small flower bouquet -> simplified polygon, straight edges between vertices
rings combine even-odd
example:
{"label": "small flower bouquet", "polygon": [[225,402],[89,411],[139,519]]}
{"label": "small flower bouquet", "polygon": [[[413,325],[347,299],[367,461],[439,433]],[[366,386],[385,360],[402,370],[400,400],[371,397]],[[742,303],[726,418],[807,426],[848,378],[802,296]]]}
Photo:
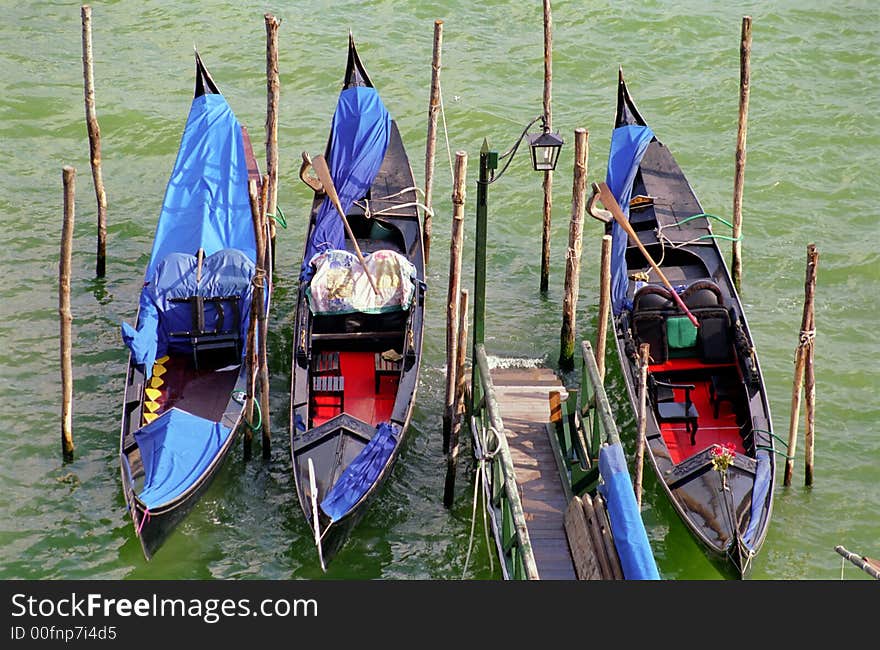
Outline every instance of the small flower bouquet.
{"label": "small flower bouquet", "polygon": [[712,465],[714,470],[724,473],[731,464],[733,464],[736,454],[734,445],[730,443],[724,443],[723,445],[715,444],[710,451]]}

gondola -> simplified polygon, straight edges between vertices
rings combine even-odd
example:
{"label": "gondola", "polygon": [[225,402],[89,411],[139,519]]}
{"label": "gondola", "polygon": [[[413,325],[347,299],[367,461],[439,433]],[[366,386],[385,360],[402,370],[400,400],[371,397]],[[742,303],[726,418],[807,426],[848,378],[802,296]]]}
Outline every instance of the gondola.
{"label": "gondola", "polygon": [[[206,490],[232,448],[244,419],[249,365],[245,359],[250,319],[256,312],[253,305],[257,247],[249,196],[249,181],[256,181],[259,188],[260,174],[246,129],[241,126],[197,54],[195,92],[159,217],[139,299],[136,327],[122,323],[122,338],[129,350],[120,434],[120,460],[123,494],[146,559],[150,559]],[[264,308],[268,310],[269,286],[263,287]]]}
{"label": "gondola", "polygon": [[[656,138],[631,99],[621,72],[619,76],[617,107],[605,184],[594,187],[590,213],[606,222],[606,231],[611,234],[611,291],[612,317],[619,359],[632,408],[638,415],[640,386],[639,356],[642,345],[648,345],[645,433],[647,453],[662,487],[678,514],[724,577],[747,578],[766,535],[771,518],[775,469],[774,440],[768,399],[746,316],[717,241],[726,236],[713,234],[713,216],[705,214],[690,184],[667,147]],[[601,198],[609,212],[593,209],[597,197]]]}
{"label": "gondola", "polygon": [[326,163],[323,183],[317,162],[304,153],[300,177],[315,191],[300,272],[292,355],[290,429],[292,469],[301,510],[312,530],[322,568],[336,555],[391,472],[408,432],[416,395],[421,356],[425,293],[423,243],[417,189],[396,122],[391,118],[361,62],[350,33],[346,70],[323,159]]}

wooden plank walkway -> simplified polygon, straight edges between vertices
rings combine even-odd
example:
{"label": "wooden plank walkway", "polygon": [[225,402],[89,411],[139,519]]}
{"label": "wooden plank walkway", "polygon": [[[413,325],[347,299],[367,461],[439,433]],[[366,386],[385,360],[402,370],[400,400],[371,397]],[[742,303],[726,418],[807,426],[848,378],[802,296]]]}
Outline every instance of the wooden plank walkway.
{"label": "wooden plank walkway", "polygon": [[490,371],[513,462],[532,547],[540,578],[547,580],[577,580],[564,527],[564,516],[568,505],[553,450],[550,443],[547,425],[550,419],[549,396],[550,391],[560,391],[565,398],[565,388],[550,368],[495,368]]}

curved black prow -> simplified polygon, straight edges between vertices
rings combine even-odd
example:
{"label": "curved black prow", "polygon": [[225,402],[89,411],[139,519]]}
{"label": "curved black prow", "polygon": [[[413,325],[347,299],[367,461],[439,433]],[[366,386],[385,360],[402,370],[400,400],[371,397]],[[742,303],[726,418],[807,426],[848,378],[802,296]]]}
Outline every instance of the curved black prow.
{"label": "curved black prow", "polygon": [[634,125],[647,126],[647,124],[640,114],[634,102],[628,92],[623,76],[622,68],[619,68],[618,93],[617,108],[615,120],[615,128],[627,125]]}
{"label": "curved black prow", "polygon": [[349,39],[348,57],[343,90],[357,86],[374,87],[358,55],[355,45],[352,33],[350,31]]}
{"label": "curved black prow", "polygon": [[221,94],[218,88],[203,63],[197,51],[195,52],[196,66],[196,76],[194,97],[196,98],[206,94]]}

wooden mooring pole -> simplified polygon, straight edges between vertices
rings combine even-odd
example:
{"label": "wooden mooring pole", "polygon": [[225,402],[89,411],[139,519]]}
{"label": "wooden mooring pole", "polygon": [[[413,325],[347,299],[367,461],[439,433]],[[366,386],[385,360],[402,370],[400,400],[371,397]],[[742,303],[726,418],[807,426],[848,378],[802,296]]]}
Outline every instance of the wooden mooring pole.
{"label": "wooden mooring pole", "polygon": [[101,136],[96,114],[94,84],[91,27],[91,7],[87,5],[82,5],[81,10],[85,113],[90,146],[90,161],[95,189],[97,204],[97,234],[96,275],[100,278],[104,277],[106,272],[107,207],[107,203],[102,174],[101,149]]}
{"label": "wooden mooring pole", "polygon": [[[269,458],[271,450],[271,435],[269,401],[269,382],[266,339],[268,330],[266,319],[264,285],[267,280],[266,267],[269,251],[267,250],[265,213],[257,193],[257,183],[252,178],[249,182],[249,195],[257,247],[257,261],[253,284],[252,312],[251,317],[257,320],[256,336],[259,380],[260,380],[260,405],[262,428],[262,453],[264,458]],[[262,183],[266,184],[265,176]]]}
{"label": "wooden mooring pole", "polygon": [[426,266],[429,261],[432,232],[432,216],[431,218],[437,124],[441,104],[440,81],[442,38],[443,20],[436,20],[434,24],[434,33],[432,63],[432,74],[428,113],[428,123],[425,162],[425,210],[423,218],[424,253]]}
{"label": "wooden mooring pole", "polygon": [[837,545],[834,550],[845,559],[849,561],[855,566],[859,568],[869,575],[876,579],[880,580],[880,570],[877,565],[876,561],[872,561],[868,558],[851,552],[841,545]]}
{"label": "wooden mooring pole", "polygon": [[818,251],[814,243],[807,245],[807,260],[805,278],[805,296],[799,341],[795,353],[795,366],[792,393],[787,452],[783,483],[785,487],[790,486],[793,472],[793,464],[797,441],[797,434],[800,416],[801,390],[806,379],[806,418],[805,445],[806,485],[812,485],[813,471],[814,418],[815,379],[813,368],[813,353],[815,333],[814,310],[814,301],[818,262]]}
{"label": "wooden mooring pole", "polygon": [[466,195],[467,152],[457,151],[455,161],[452,199],[453,209],[447,302],[446,356],[446,381],[445,406],[443,418],[443,442],[444,452],[448,453],[450,449],[450,440],[455,414],[455,397],[457,382],[457,353],[461,280],[461,267],[464,229],[464,210]]}
{"label": "wooden mooring pole", "polygon": [[274,270],[276,237],[276,224],[278,185],[278,108],[280,93],[280,88],[278,58],[278,30],[282,22],[269,12],[264,15],[267,38],[266,62],[267,84],[266,150],[267,165],[266,170],[269,179],[268,188],[268,205],[264,205],[264,210],[269,220],[269,233],[271,252],[272,268]]}
{"label": "wooden mooring pole", "polygon": [[459,313],[456,367],[456,381],[452,419],[451,432],[447,456],[447,471],[444,494],[444,504],[447,508],[452,506],[454,499],[454,489],[459,451],[460,432],[462,424],[462,419],[466,413],[465,400],[466,385],[465,370],[468,333],[468,301],[469,295],[467,290],[462,289],[460,293],[458,313]]}
{"label": "wooden mooring pole", "polygon": [[646,441],[647,415],[647,386],[650,344],[641,344],[639,350],[639,391],[638,396],[639,402],[637,439],[634,468],[634,487],[637,503],[641,508],[643,478],[644,456]]}
{"label": "wooden mooring pole", "polygon": [[245,359],[247,364],[248,372],[246,387],[246,397],[245,412],[246,424],[243,437],[243,455],[245,461],[250,460],[252,453],[252,449],[254,418],[254,405],[258,367],[258,357],[256,351],[255,341],[257,324],[256,318],[250,317],[247,334]]}
{"label": "wooden mooring pole", "polygon": [[[544,78],[543,101],[543,113],[547,130],[552,128],[552,111],[551,107],[552,95],[552,21],[550,0],[543,0],[544,46]],[[552,209],[552,187],[553,171],[545,171],[543,183],[544,198],[543,205],[542,236],[542,255],[540,285],[540,292],[547,293],[549,285],[551,217]]]}
{"label": "wooden mooring pole", "polygon": [[604,386],[605,370],[605,362],[608,324],[609,320],[611,299],[611,272],[610,268],[612,235],[604,235],[602,239],[601,250],[600,286],[599,305],[596,351],[596,359],[600,379]]}
{"label": "wooden mooring pole", "polygon": [[741,245],[742,227],[742,200],[746,158],[746,144],[750,83],[751,22],[751,16],[744,16],[742,20],[740,55],[740,87],[738,132],[735,159],[735,177],[734,181],[732,249],[732,271],[734,284],[737,291],[741,291],[742,273]]}
{"label": "wooden mooring pole", "polygon": [[569,241],[566,253],[566,268],[564,285],[563,314],[559,362],[560,371],[568,372],[574,369],[574,356],[577,302],[579,291],[580,266],[582,249],[582,235],[585,206],[585,198],[588,152],[588,131],[579,127],[575,132],[575,145],[571,219],[569,230]]}
{"label": "wooden mooring pole", "polygon": [[72,315],[70,298],[72,248],[75,214],[75,183],[76,169],[71,166],[64,166],[62,171],[63,189],[63,221],[59,267],[60,360],[62,385],[62,420],[61,424],[62,452],[64,460],[72,460],[74,452],[72,425],[73,375],[72,366]]}

